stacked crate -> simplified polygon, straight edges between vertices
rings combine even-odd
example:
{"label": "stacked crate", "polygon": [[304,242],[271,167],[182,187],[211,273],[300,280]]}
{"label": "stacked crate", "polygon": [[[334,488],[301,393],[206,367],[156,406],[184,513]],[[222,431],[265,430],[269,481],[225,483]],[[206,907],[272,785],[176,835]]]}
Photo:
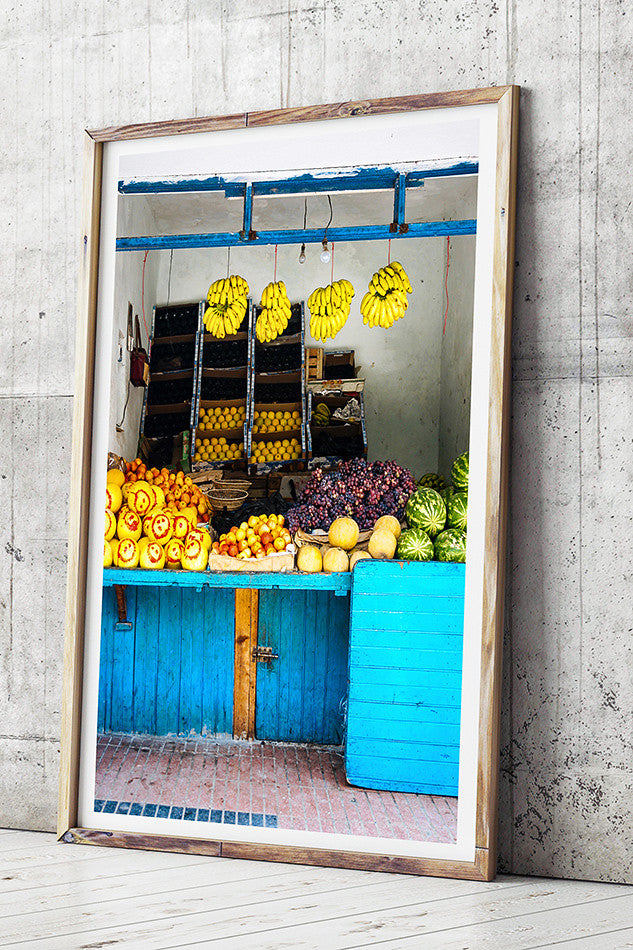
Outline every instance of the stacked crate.
{"label": "stacked crate", "polygon": [[252,325],[252,305],[249,300],[246,320],[239,331],[222,339],[218,339],[207,332],[201,334],[198,362],[196,407],[192,449],[193,467],[195,471],[218,467],[244,469],[246,464],[246,451],[252,382],[249,356],[251,349]]}
{"label": "stacked crate", "polygon": [[156,456],[155,461],[171,462],[173,442],[184,434],[188,442],[194,425],[196,394],[196,370],[201,333],[203,304],[199,302],[154,307],[149,347],[150,380],[145,392],[140,427],[141,440],[147,447],[148,459]]}
{"label": "stacked crate", "polygon": [[[273,341],[260,344],[253,333],[251,349],[252,399],[249,423],[248,446],[249,470],[254,473],[280,469],[297,470],[305,467],[306,438],[305,419],[305,347],[305,314],[303,302],[292,305],[291,317],[286,330]],[[282,420],[282,429],[277,432],[277,422],[266,423],[277,418]],[[276,431],[261,431],[271,429]]]}

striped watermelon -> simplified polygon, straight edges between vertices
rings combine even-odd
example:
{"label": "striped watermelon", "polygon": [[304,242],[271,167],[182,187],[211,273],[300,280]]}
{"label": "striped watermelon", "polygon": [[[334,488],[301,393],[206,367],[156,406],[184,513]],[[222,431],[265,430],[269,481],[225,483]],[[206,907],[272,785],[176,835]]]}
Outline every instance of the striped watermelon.
{"label": "striped watermelon", "polygon": [[466,532],[454,528],[450,528],[443,531],[436,537],[434,545],[434,554],[435,560],[443,562],[460,563],[465,563],[466,559]]}
{"label": "striped watermelon", "polygon": [[429,487],[441,492],[441,490],[445,488],[446,484],[445,480],[441,475],[434,473],[427,473],[422,476],[418,482],[418,487]]}
{"label": "striped watermelon", "polygon": [[405,514],[410,527],[424,529],[432,539],[444,528],[446,521],[446,505],[439,492],[431,488],[418,488],[410,497],[406,505]]}
{"label": "striped watermelon", "polygon": [[451,469],[451,477],[452,483],[456,491],[468,491],[469,463],[469,454],[467,450],[455,460]]}
{"label": "striped watermelon", "polygon": [[417,561],[428,561],[433,559],[434,549],[433,543],[427,532],[421,528],[412,528],[402,532],[399,538],[396,557],[404,560]]}
{"label": "striped watermelon", "polygon": [[446,501],[447,505],[447,527],[456,528],[463,531],[467,531],[467,517],[468,495],[466,491],[459,491],[451,494]]}

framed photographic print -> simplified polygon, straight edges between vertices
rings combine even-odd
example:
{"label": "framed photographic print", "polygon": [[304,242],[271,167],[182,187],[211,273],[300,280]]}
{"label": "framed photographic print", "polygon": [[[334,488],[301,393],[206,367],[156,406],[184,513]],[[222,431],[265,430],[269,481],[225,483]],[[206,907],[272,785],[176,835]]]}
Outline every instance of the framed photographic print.
{"label": "framed photographic print", "polygon": [[494,877],[507,479],[511,312],[519,87],[511,86],[122,127],[86,132],[73,439],[59,837],[71,842],[471,878]]}

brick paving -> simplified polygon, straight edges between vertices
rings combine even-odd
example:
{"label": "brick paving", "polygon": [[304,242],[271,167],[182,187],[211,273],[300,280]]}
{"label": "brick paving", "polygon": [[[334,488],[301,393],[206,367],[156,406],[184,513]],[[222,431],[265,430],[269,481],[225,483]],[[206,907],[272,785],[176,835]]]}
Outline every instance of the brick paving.
{"label": "brick paving", "polygon": [[342,751],[334,747],[211,739],[144,736],[108,733],[98,736],[95,805],[96,811],[211,822],[449,843],[456,842],[457,820],[457,798],[452,797],[360,789],[346,783]]}

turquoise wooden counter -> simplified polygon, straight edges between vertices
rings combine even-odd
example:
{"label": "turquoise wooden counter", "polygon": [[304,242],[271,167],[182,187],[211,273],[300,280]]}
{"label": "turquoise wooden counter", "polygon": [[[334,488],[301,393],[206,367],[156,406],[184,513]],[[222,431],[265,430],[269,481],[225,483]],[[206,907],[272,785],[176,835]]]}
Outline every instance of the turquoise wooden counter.
{"label": "turquoise wooden counter", "polygon": [[465,565],[390,561],[360,561],[352,573],[326,575],[160,571],[109,569],[104,571],[99,709],[99,731],[192,735],[229,735],[273,741],[345,744],[347,779],[358,786],[439,794],[457,794]]}
{"label": "turquoise wooden counter", "polygon": [[341,744],[343,737],[343,703],[347,689],[350,574],[316,575],[293,573],[238,572],[233,573],[105,569],[104,573],[99,706],[99,730],[157,734],[223,734],[271,740]]}

